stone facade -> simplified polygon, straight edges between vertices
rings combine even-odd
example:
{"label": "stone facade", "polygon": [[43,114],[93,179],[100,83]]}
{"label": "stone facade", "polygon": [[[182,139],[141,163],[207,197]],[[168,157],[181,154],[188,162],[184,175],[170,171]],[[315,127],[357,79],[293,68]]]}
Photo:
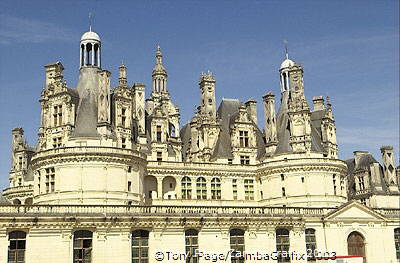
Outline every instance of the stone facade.
{"label": "stone facade", "polygon": [[[275,95],[268,91],[263,98],[265,126],[261,131],[258,125],[256,100],[252,98],[243,103],[236,99],[223,99],[217,108],[216,98],[216,78],[211,72],[201,73],[199,82],[200,104],[190,122],[180,128],[180,110],[172,101],[168,89],[168,76],[160,46],[156,51],[156,61],[152,74],[152,90],[149,98],[145,98],[145,85],[141,83],[128,84],[126,65],[120,65],[117,87],[110,88],[111,73],[101,68],[101,39],[91,30],[83,35],[80,42],[80,72],[77,88],[69,88],[63,77],[63,64],[57,62],[45,66],[45,85],[40,97],[41,119],[36,147],[30,147],[24,140],[22,127],[12,130],[12,162],[10,174],[10,187],[4,190],[0,202],[0,262],[14,262],[11,257],[23,254],[27,262],[78,262],[86,254],[89,262],[157,262],[156,253],[183,253],[196,248],[203,252],[226,253],[231,249],[249,252],[271,253],[277,250],[289,250],[305,254],[307,248],[316,248],[326,256],[364,255],[367,262],[397,262],[400,256],[395,249],[400,243],[399,176],[399,170],[395,168],[393,147],[382,147],[383,166],[369,154],[356,152],[353,159],[343,161],[338,158],[335,121],[329,97],[315,96],[311,110],[304,93],[303,67],[286,57],[279,70],[281,106],[276,110]],[[160,260],[166,262],[186,262],[180,257]],[[308,262],[299,255],[290,262]],[[245,262],[262,262],[250,255]],[[24,248],[13,248],[20,241]],[[200,262],[207,262],[206,258],[199,256]],[[383,251],[373,250],[379,246]]]}

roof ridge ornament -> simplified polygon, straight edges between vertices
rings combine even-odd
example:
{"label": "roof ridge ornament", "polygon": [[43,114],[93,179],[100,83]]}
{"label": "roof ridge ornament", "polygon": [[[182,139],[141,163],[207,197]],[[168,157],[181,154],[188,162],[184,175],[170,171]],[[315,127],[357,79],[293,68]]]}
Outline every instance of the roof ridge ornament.
{"label": "roof ridge ornament", "polygon": [[94,16],[93,16],[91,12],[89,12],[89,32],[92,32],[92,24],[93,20],[92,22]]}

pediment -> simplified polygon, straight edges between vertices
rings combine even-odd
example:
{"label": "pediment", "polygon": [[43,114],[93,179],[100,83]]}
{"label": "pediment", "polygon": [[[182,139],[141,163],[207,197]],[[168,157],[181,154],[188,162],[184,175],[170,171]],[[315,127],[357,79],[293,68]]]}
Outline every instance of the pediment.
{"label": "pediment", "polygon": [[350,220],[354,221],[355,220],[368,220],[377,221],[387,220],[383,216],[371,209],[363,205],[356,201],[352,201],[352,202],[346,204],[334,211],[329,214],[324,218],[327,220],[341,220],[345,221]]}

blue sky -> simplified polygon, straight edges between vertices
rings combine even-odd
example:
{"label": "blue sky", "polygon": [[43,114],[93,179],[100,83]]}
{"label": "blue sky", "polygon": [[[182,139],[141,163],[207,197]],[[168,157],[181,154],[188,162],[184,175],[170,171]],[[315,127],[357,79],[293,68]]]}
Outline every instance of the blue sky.
{"label": "blue sky", "polygon": [[308,100],[317,95],[330,96],[336,119],[340,158],[350,158],[354,150],[368,150],[380,159],[379,146],[384,145],[394,145],[398,157],[399,142],[399,1],[180,1],[13,1],[1,0],[0,8],[0,188],[7,187],[10,158],[11,128],[23,127],[29,143],[35,144],[40,114],[39,97],[44,81],[44,65],[56,61],[61,61],[65,68],[65,77],[70,87],[76,87],[79,62],[79,38],[88,28],[88,12],[95,13],[93,28],[102,38],[102,67],[111,70],[115,86],[119,64],[124,61],[128,68],[128,82],[145,82],[149,95],[156,44],[160,44],[164,55],[164,62],[169,74],[168,86],[173,100],[181,109],[181,125],[190,119],[199,100],[198,78],[201,72],[211,70],[216,76],[218,102],[224,97],[245,100],[253,96],[258,102],[259,126],[263,127],[261,97],[270,90],[279,96],[279,66],[284,56],[283,40],[288,39],[290,57],[304,66],[305,89]]}

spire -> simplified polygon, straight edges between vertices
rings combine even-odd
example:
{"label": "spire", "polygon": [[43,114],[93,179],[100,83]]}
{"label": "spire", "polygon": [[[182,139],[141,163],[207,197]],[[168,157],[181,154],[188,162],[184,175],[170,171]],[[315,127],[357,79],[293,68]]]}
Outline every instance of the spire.
{"label": "spire", "polygon": [[287,47],[288,41],[287,40],[283,40],[283,42],[285,46],[285,55],[286,59],[289,59],[288,52],[288,45]]}
{"label": "spire", "polygon": [[158,64],[162,65],[162,57],[163,57],[160,46],[158,45],[157,44],[156,57],[156,64]]}
{"label": "spire", "polygon": [[162,57],[163,57],[160,46],[158,45],[157,44],[156,55],[156,64],[153,69],[152,73],[153,85],[153,91],[157,93],[167,93],[167,72],[165,68],[162,63]]}
{"label": "spire", "polygon": [[123,62],[122,63],[119,68],[119,85],[121,86],[125,86],[127,83],[127,76],[126,69],[127,69]]}

